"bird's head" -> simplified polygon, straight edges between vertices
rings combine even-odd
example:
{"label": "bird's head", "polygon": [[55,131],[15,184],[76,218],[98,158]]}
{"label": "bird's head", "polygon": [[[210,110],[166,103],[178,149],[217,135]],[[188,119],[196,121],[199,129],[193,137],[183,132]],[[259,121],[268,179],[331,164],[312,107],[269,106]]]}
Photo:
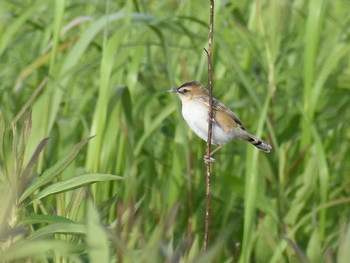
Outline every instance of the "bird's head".
{"label": "bird's head", "polygon": [[187,102],[190,100],[197,98],[202,98],[210,95],[208,91],[203,85],[196,81],[191,81],[186,83],[185,83],[176,89],[173,89],[167,90],[172,93],[176,93],[181,100],[183,102]]}

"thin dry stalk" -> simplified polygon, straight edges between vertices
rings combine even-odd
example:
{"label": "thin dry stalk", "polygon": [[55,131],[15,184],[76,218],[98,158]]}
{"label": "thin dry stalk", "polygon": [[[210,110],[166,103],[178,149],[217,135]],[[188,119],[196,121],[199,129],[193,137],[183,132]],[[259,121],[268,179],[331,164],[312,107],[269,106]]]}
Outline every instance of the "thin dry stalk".
{"label": "thin dry stalk", "polygon": [[[214,15],[214,0],[210,0],[210,20],[209,37],[209,41],[208,50],[205,49],[208,59],[208,78],[209,98],[209,102],[208,125],[208,136],[206,148],[206,156],[210,159],[210,152],[212,133],[213,108],[212,82],[213,79],[212,74],[212,51],[213,37]],[[203,250],[206,251],[208,247],[209,241],[210,232],[211,210],[211,194],[210,185],[211,169],[210,162],[206,162],[206,202],[205,225],[205,232]]]}

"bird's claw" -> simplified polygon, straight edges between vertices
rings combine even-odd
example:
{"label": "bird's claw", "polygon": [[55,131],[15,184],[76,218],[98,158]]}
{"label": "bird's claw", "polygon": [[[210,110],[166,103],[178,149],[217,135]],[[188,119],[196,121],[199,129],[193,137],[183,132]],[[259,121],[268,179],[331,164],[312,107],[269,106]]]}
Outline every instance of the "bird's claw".
{"label": "bird's claw", "polygon": [[215,159],[209,156],[204,156],[204,160],[205,164],[207,164],[212,163],[216,161]]}

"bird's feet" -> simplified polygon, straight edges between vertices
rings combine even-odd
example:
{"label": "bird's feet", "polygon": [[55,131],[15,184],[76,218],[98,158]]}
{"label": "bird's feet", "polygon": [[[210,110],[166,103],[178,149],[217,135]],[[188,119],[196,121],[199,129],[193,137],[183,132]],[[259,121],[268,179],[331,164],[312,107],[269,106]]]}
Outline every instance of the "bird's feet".
{"label": "bird's feet", "polygon": [[208,156],[204,156],[204,159],[203,157],[205,164],[207,164],[212,163],[216,161],[215,159],[209,156],[208,158]]}

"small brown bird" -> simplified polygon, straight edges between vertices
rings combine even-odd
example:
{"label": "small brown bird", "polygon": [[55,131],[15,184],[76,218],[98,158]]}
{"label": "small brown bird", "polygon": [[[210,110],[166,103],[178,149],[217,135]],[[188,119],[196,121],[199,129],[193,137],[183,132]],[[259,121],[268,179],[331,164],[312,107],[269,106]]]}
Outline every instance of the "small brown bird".
{"label": "small brown bird", "polygon": [[[265,152],[270,152],[273,146],[259,139],[252,135],[244,128],[242,123],[234,113],[223,104],[216,99],[213,99],[213,111],[212,134],[212,143],[219,146],[211,152],[209,156],[205,156],[204,160],[206,163],[216,161],[211,156],[220,149],[225,144],[233,140],[245,140],[249,142],[259,149]],[[209,91],[201,84],[195,81],[185,83],[176,89],[170,89],[169,92],[177,94],[182,103],[182,114],[189,127],[201,138],[207,142],[208,130],[209,95]]]}

